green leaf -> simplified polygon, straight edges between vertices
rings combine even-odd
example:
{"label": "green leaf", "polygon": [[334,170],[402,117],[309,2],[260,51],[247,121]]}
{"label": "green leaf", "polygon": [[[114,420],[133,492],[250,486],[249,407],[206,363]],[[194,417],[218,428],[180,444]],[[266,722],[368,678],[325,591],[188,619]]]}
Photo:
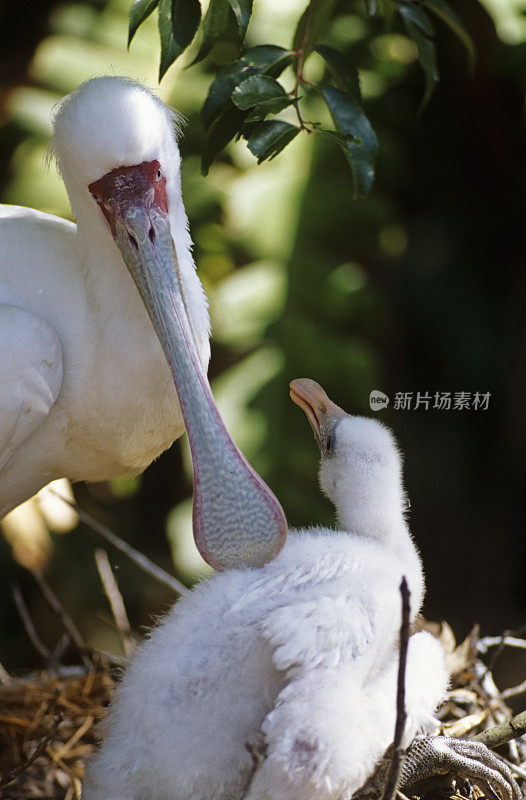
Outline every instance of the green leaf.
{"label": "green leaf", "polygon": [[338,129],[345,137],[351,136],[355,139],[339,143],[349,163],[353,176],[355,195],[368,193],[373,185],[378,147],[377,138],[361,106],[348,94],[334,87],[322,87],[321,91],[333,119]]}
{"label": "green leaf", "polygon": [[294,55],[295,54],[291,51],[275,45],[260,45],[251,48],[245,52],[241,60],[247,64],[257,67],[260,72],[270,75],[276,79],[291,62]]}
{"label": "green leaf", "polygon": [[157,6],[160,0],[135,0],[132,5],[129,12],[129,22],[128,45],[128,49],[138,28],[150,15]]}
{"label": "green leaf", "polygon": [[274,79],[266,75],[249,77],[236,87],[232,93],[232,100],[239,109],[244,110],[254,108],[245,121],[251,122],[263,119],[269,113],[275,114],[293,103],[294,99],[289,97],[283,87]]}
{"label": "green leaf", "polygon": [[158,13],[158,24],[161,46],[161,52],[159,74],[159,83],[162,78],[175,59],[177,54],[172,29],[171,4],[171,0],[161,0]]}
{"label": "green leaf", "polygon": [[267,159],[272,159],[278,155],[296,136],[299,132],[299,128],[283,121],[275,120],[274,121],[264,122],[259,125],[249,138],[247,145],[249,149],[258,159],[258,164]]}
{"label": "green leaf", "polygon": [[201,15],[201,10],[199,0],[160,0],[158,16],[158,21],[161,44],[161,58],[159,76],[159,83],[167,70],[192,41],[199,26]]}
{"label": "green leaf", "polygon": [[180,47],[182,52],[188,47],[193,40],[199,27],[201,20],[201,8],[199,0],[172,0],[172,27],[174,39],[178,47]]}
{"label": "green leaf", "polygon": [[239,48],[241,43],[240,28],[237,20],[229,0],[210,0],[207,12],[204,18],[202,26],[202,32],[203,36],[198,54],[192,63],[197,63],[204,59],[210,52],[215,43],[220,41],[230,43]]}
{"label": "green leaf", "polygon": [[[277,102],[274,107],[267,107],[264,103],[253,108],[248,114],[245,121],[247,126],[250,123],[257,123],[263,121],[268,114],[275,114],[292,104],[295,101],[291,100],[279,107]],[[244,138],[250,138],[250,134]],[[244,129],[243,135],[245,135],[245,131]]]}
{"label": "green leaf", "polygon": [[252,0],[229,0],[230,5],[235,16],[238,24],[241,42],[244,39],[251,15],[252,11]]}
{"label": "green leaf", "polygon": [[201,111],[201,118],[206,129],[211,125],[215,118],[226,111],[227,107],[232,105],[230,100],[233,90],[246,79],[252,75],[264,73],[277,77],[290,62],[293,56],[291,52],[275,45],[261,45],[248,50],[241,59],[222,69],[210,86],[208,94]]}
{"label": "green leaf", "polygon": [[287,98],[280,101],[278,100],[263,102],[256,105],[248,114],[245,121],[246,123],[250,123],[262,121],[269,114],[276,114],[294,103],[294,99]]}
{"label": "green leaf", "polygon": [[265,75],[261,76],[254,75],[246,79],[233,90],[232,95],[232,100],[240,109],[245,110],[259,103],[267,100],[280,99],[289,99],[285,90],[275,79]]}
{"label": "green leaf", "polygon": [[292,50],[297,51],[303,48],[306,55],[320,39],[323,35],[332,17],[335,4],[335,0],[311,0],[307,6],[298,23],[294,36]]}
{"label": "green leaf", "polygon": [[361,95],[358,71],[355,65],[344,55],[334,48],[326,45],[315,45],[314,51],[321,55],[331,70],[335,75],[346,91],[358,101],[361,99]]}
{"label": "green leaf", "polygon": [[435,30],[432,22],[429,16],[420,5],[414,2],[403,2],[399,1],[397,4],[399,13],[402,17],[405,24],[410,23],[414,25],[426,36],[432,40],[435,36]]}
{"label": "green leaf", "polygon": [[460,18],[454,10],[443,0],[424,0],[424,5],[441,19],[455,34],[464,46],[468,54],[470,69],[473,71],[476,59],[476,50],[475,45],[471,36],[464,26]]}
{"label": "green leaf", "polygon": [[420,63],[424,71],[425,79],[425,91],[420,106],[420,111],[428,104],[434,92],[439,81],[439,74],[437,61],[436,46],[433,40],[427,38],[416,26],[409,24],[406,27],[418,50],[419,58]]}
{"label": "green leaf", "polygon": [[320,126],[316,127],[317,132],[323,133],[329,138],[336,142],[339,146],[345,146],[349,142],[354,142],[358,145],[362,145],[362,140],[356,137],[351,134],[344,134],[341,132],[323,128]]}
{"label": "green leaf", "polygon": [[236,87],[251,75],[257,74],[257,68],[247,65],[242,59],[222,69],[214,80],[211,85],[206,99],[201,110],[201,117],[205,128],[207,128],[213,123],[214,119],[223,113],[228,106],[232,107],[231,98],[232,93]]}
{"label": "green leaf", "polygon": [[429,17],[423,9],[414,3],[398,2],[398,10],[404,22],[408,36],[412,39],[418,50],[419,60],[425,75],[425,91],[420,107],[420,111],[426,106],[433,94],[439,79],[439,75],[434,37],[434,27]]}
{"label": "green leaf", "polygon": [[210,167],[213,162],[229,142],[240,133],[244,120],[245,114],[232,105],[226,112],[216,119],[210,128],[201,161],[201,168],[203,175],[207,175]]}

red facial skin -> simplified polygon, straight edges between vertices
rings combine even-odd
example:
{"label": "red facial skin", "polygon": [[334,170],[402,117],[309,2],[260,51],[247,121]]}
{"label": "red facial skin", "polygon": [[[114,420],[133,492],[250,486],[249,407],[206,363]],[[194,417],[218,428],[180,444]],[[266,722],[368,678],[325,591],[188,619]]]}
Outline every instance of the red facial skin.
{"label": "red facial skin", "polygon": [[109,223],[113,236],[115,236],[115,220],[117,213],[122,219],[128,207],[138,204],[153,208],[166,215],[168,211],[166,188],[166,178],[162,175],[159,160],[155,160],[135,165],[115,168],[98,180],[90,184],[88,188]]}

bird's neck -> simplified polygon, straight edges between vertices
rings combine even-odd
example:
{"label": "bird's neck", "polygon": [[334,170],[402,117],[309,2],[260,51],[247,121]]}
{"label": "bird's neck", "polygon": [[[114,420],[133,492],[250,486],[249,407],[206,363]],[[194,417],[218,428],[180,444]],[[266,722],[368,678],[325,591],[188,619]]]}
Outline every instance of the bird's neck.
{"label": "bird's neck", "polygon": [[400,565],[402,574],[406,576],[412,596],[411,606],[415,613],[420,607],[424,592],[424,581],[421,561],[418,551],[406,524],[402,508],[402,495],[389,499],[384,496],[379,504],[372,501],[371,497],[367,495],[360,497],[355,495],[352,502],[337,505],[337,516],[339,528],[353,535],[378,544],[385,550],[391,553]]}

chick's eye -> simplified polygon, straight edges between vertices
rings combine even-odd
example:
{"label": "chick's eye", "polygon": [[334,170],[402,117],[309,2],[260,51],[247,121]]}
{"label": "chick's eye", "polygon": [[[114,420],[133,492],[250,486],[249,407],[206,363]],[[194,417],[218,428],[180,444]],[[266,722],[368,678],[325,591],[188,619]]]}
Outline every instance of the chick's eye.
{"label": "chick's eye", "polygon": [[327,437],[326,444],[326,452],[330,454],[334,452],[336,441],[334,433],[332,433]]}
{"label": "chick's eye", "polygon": [[162,173],[160,169],[159,169],[156,174],[156,182],[157,182],[161,179],[162,175]]}
{"label": "chick's eye", "polygon": [[91,193],[90,192],[91,196],[96,202],[101,202],[102,198],[96,194],[92,192]]}

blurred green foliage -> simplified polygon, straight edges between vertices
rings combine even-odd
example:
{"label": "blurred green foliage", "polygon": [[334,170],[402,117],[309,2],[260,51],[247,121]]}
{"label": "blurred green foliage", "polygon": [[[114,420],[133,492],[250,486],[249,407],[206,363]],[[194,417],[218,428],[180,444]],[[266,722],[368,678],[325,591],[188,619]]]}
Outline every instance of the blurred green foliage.
{"label": "blurred green foliage", "polygon": [[[373,194],[355,201],[342,153],[322,136],[298,135],[277,159],[259,165],[243,144],[231,142],[204,179],[199,162],[207,139],[199,111],[218,68],[234,56],[221,50],[187,70],[179,61],[168,71],[158,93],[188,118],[181,143],[183,192],[193,235],[198,270],[210,300],[213,331],[211,382],[221,412],[236,441],[282,502],[291,525],[334,524],[333,510],[316,487],[317,452],[305,418],[288,400],[288,382],[295,377],[314,377],[338,404],[355,413],[369,414],[369,391],[380,388],[393,398],[395,391],[492,391],[489,412],[395,412],[392,405],[378,415],[394,428],[406,457],[407,488],[412,501],[411,525],[423,554],[429,585],[427,612],[466,628],[475,617],[498,630],[518,622],[526,604],[522,569],[526,547],[526,436],[524,406],[526,391],[526,294],[523,210],[524,156],[523,94],[526,87],[526,46],[520,36],[508,44],[498,38],[492,19],[477,0],[458,0],[458,12],[473,35],[480,56],[474,76],[468,78],[463,47],[445,26],[436,26],[442,83],[424,113],[417,114],[424,89],[417,48],[402,26],[387,31],[368,24],[352,4],[339,3],[325,39],[359,67],[362,101],[381,142]],[[126,53],[128,0],[54,4],[46,13],[47,30],[36,38],[24,72],[0,85],[5,122],[0,135],[3,169],[2,199],[69,216],[67,197],[57,174],[44,166],[53,103],[88,77],[115,71],[157,86],[158,32],[153,16],[144,22]],[[127,540],[189,582],[203,569],[191,544],[191,468],[184,438],[132,483],[74,487],[80,503]],[[92,644],[112,651],[118,647],[93,559],[95,536],[82,524],[74,533],[55,535],[47,577]],[[21,581],[38,630],[52,642],[59,632],[30,576],[13,563],[7,544],[0,543],[0,659],[9,668],[31,665],[35,659],[10,600],[8,575]],[[304,1],[256,0],[245,40],[248,48],[265,40],[289,48]],[[133,623],[142,626],[172,598],[118,554],[109,552]],[[311,54],[307,79],[320,82],[326,68],[321,53]],[[312,119],[324,113],[321,98],[311,97]],[[502,578],[496,598],[494,589],[496,572]]]}

